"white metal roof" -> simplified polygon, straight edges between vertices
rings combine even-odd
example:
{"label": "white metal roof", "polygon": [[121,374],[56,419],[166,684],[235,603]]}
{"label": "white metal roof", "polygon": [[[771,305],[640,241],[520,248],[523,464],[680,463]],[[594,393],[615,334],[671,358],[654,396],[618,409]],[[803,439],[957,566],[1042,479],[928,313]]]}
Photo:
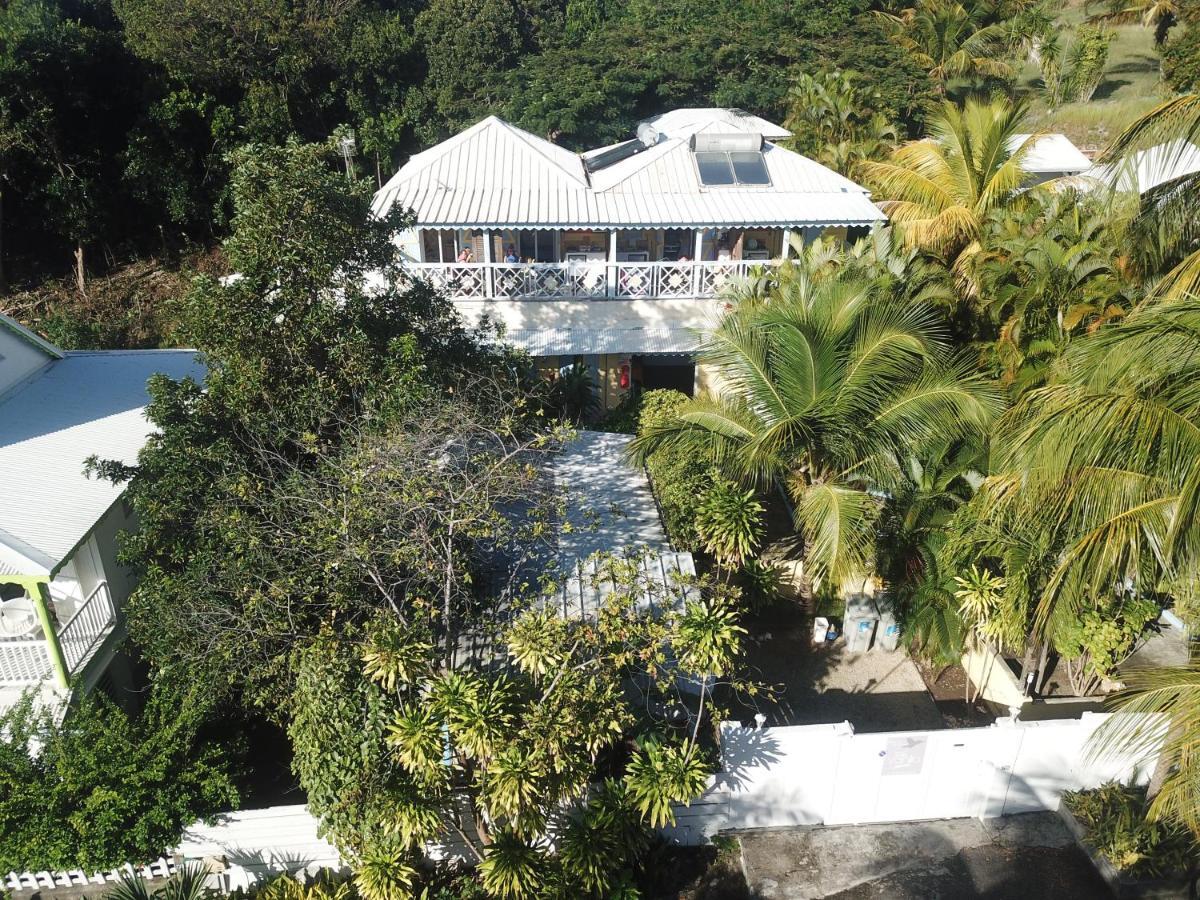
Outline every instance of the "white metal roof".
{"label": "white metal roof", "polygon": [[[1091,167],[1091,161],[1062,133],[1050,133],[1038,136],[1029,147],[1025,155],[1022,168],[1032,174],[1078,174]],[[1008,143],[1009,152],[1014,152],[1034,135],[1028,134],[1012,135]]]}
{"label": "white metal roof", "polygon": [[202,377],[204,370],[193,350],[167,351],[124,351],[68,352],[0,400],[0,564],[12,572],[31,575],[50,574],[60,566],[123,492],[122,487],[84,475],[84,462],[90,456],[133,464],[152,429],[143,412],[148,399],[145,382],[156,371],[174,378]]}
{"label": "white metal roof", "polygon": [[641,124],[650,124],[661,134],[671,137],[685,137],[697,130],[715,125],[722,132],[735,131],[762,135],[766,140],[778,140],[791,137],[792,133],[788,129],[757,116],[735,108],[684,108],[670,111],[647,119]]}
{"label": "white metal roof", "polygon": [[[418,226],[452,228],[518,227],[540,229],[775,226],[779,227],[868,225],[885,219],[864,188],[813,161],[768,142],[763,156],[772,182],[769,186],[701,186],[688,144],[691,135],[702,131],[719,132],[731,128],[710,110],[679,110],[650,121],[670,128],[655,146],[589,175],[581,157],[493,117],[412,158],[376,195],[372,210],[380,216],[396,205],[414,210]],[[718,110],[733,117],[746,126],[740,115]],[[785,133],[775,125],[773,133]]]}
{"label": "white metal roof", "polygon": [[1088,182],[1097,183],[1116,190],[1143,193],[1159,185],[1178,178],[1200,172],[1200,149],[1194,144],[1184,141],[1173,141],[1134,154],[1126,160],[1089,167],[1078,179],[1080,186],[1087,188]]}
{"label": "white metal roof", "polygon": [[646,593],[636,601],[639,611],[655,613],[680,606],[688,595],[675,584],[678,575],[696,575],[691,553],[675,553],[668,542],[645,472],[629,462],[627,451],[632,435],[580,430],[576,438],[565,445],[554,463],[554,477],[567,495],[567,522],[572,526],[559,532],[558,555],[562,583],[556,591],[542,599],[568,617],[591,618],[615,587],[599,560],[600,554],[636,558],[645,577]]}

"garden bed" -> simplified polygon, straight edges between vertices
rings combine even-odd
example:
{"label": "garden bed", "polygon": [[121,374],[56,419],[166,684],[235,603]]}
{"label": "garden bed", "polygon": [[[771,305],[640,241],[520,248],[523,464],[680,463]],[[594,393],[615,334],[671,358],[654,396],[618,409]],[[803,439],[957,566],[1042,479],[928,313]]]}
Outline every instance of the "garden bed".
{"label": "garden bed", "polygon": [[[1094,790],[1065,794],[1058,812],[1069,831],[1118,899],[1141,898],[1148,900],[1186,900],[1192,896],[1191,885],[1193,875],[1180,869],[1189,866],[1194,873],[1200,860],[1194,841],[1183,831],[1144,821],[1144,794],[1138,789],[1109,784]],[[1124,856],[1125,865],[1120,865],[1109,856]]]}

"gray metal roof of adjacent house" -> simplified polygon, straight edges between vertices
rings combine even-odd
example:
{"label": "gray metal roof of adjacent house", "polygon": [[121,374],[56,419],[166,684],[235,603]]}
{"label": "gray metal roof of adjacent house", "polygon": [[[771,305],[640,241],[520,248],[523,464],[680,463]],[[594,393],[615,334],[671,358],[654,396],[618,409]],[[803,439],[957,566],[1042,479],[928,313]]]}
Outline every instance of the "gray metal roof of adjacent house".
{"label": "gray metal roof of adjacent house", "polygon": [[[396,206],[413,210],[418,226],[453,228],[513,227],[534,229],[769,226],[774,227],[868,225],[885,219],[862,187],[814,161],[772,143],[769,136],[786,136],[786,130],[760,119],[732,110],[684,109],[647,121],[657,131],[657,142],[590,173],[587,163],[612,147],[577,155],[492,116],[410,159],[376,195],[372,209],[379,216]],[[690,151],[692,138],[699,134],[723,134],[732,132],[763,135],[763,158],[771,184],[703,185]]]}
{"label": "gray metal roof of adjacent house", "polygon": [[91,456],[133,464],[153,429],[143,413],[148,400],[147,379],[159,371],[172,378],[203,377],[204,369],[193,350],[64,352],[49,348],[45,367],[0,398],[0,566],[11,574],[44,575],[56,571],[124,491],[122,487],[84,474],[85,461]]}

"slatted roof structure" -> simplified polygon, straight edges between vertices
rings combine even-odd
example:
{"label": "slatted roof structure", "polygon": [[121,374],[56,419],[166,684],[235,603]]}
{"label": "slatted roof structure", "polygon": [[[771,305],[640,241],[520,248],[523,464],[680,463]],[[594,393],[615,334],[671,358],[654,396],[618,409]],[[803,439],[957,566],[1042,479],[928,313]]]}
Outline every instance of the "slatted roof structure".
{"label": "slatted roof structure", "polygon": [[[435,228],[610,229],[663,228],[865,226],[885,219],[862,187],[814,161],[772,143],[771,137],[787,137],[786,129],[733,110],[679,109],[643,123],[654,130],[654,144],[642,146],[630,141],[629,154],[615,154],[616,160],[597,169],[596,158],[621,144],[578,155],[491,116],[446,141],[411,158],[376,195],[372,209],[379,216],[396,206],[413,210],[418,226]],[[769,185],[703,185],[699,177],[691,145],[696,136],[730,134],[759,134]]]}
{"label": "slatted roof structure", "polygon": [[[53,575],[124,491],[122,486],[84,474],[85,462],[90,456],[132,464],[153,430],[143,411],[149,400],[146,383],[158,371],[173,378],[203,377],[204,369],[193,350],[65,352],[50,347],[43,367],[0,397],[0,571],[23,575]],[[7,330],[17,325],[8,319]]]}
{"label": "slatted roof structure", "polygon": [[[631,435],[583,431],[564,449],[554,463],[554,477],[568,495],[567,524],[558,539],[559,588],[543,600],[567,617],[593,617],[615,588],[611,567],[626,564],[638,567],[646,590],[634,600],[636,610],[656,614],[681,607],[690,597],[690,589],[680,581],[697,573],[690,553],[675,552],[666,536],[650,486],[643,471],[630,463],[626,455]],[[609,565],[602,557],[607,555],[618,561]]]}

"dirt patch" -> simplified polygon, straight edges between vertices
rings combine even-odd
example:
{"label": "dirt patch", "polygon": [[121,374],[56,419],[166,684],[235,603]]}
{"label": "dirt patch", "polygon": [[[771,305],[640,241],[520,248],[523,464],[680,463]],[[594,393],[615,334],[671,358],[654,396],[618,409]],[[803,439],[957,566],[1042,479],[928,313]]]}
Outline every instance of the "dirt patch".
{"label": "dirt patch", "polygon": [[741,867],[741,847],[735,838],[719,839],[717,844],[703,847],[685,847],[662,845],[651,853],[651,857],[643,866],[643,873],[638,885],[642,895],[652,900],[752,900]]}
{"label": "dirt patch", "polygon": [[915,664],[924,683],[947,727],[980,727],[992,724],[998,714],[987,702],[980,699],[971,702],[967,699],[968,681],[965,670],[959,665],[936,669],[924,661],[916,660]]}

